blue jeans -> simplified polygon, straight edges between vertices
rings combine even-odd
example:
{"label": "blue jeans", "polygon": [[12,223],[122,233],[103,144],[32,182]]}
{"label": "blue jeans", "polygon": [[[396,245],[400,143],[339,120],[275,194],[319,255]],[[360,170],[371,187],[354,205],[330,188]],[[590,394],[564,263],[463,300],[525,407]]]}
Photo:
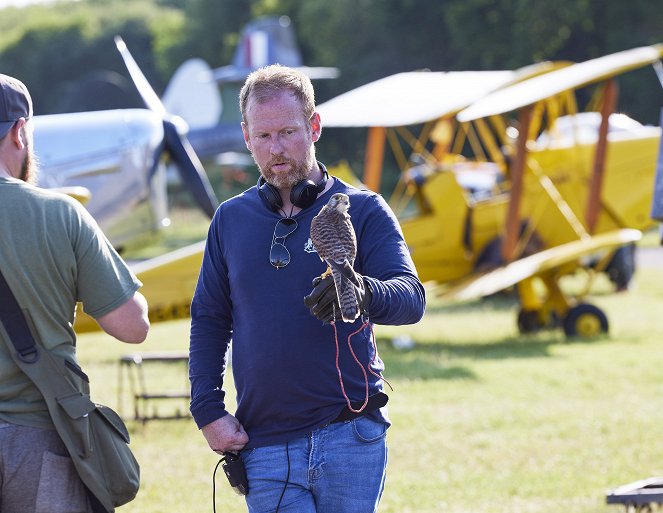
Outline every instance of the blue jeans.
{"label": "blue jeans", "polygon": [[246,500],[250,513],[275,513],[278,504],[280,513],[371,513],[376,511],[384,487],[387,459],[386,426],[363,416],[351,421],[331,424],[318,429],[307,435],[284,444],[255,448],[242,453],[248,477],[249,491]]}

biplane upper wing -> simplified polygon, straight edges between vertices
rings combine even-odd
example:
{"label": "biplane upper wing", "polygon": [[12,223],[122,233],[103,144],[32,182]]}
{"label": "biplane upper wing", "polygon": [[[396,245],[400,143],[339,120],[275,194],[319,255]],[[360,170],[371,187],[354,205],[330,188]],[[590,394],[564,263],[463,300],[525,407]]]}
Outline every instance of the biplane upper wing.
{"label": "biplane upper wing", "polygon": [[619,52],[554,70],[546,74],[533,77],[495,91],[482,97],[457,114],[457,120],[465,122],[513,111],[569,90],[579,88],[646,65],[655,63],[663,57],[663,43]]}
{"label": "biplane upper wing", "polygon": [[442,72],[419,71],[398,73],[364,85],[340,95],[316,107],[324,125],[328,127],[369,127],[373,126],[388,127],[404,126],[427,122],[449,114],[454,114],[482,96],[512,81],[516,74],[512,71],[476,71]]}
{"label": "biplane upper wing", "polygon": [[340,95],[318,106],[317,110],[321,115],[324,126],[333,127],[398,127],[419,124],[455,114],[485,95],[514,83],[569,65],[566,61],[554,62],[544,61],[515,70],[485,71],[462,71],[442,72],[418,71],[398,73],[363,85]]}
{"label": "biplane upper wing", "polygon": [[[142,282],[143,286],[139,291],[146,297],[149,307],[149,317],[151,322],[163,321],[173,319],[189,317],[191,300],[196,284],[206,242],[202,241],[154,258],[131,264],[131,269]],[[100,330],[99,325],[79,308],[76,315],[75,330],[79,333]]]}
{"label": "biplane upper wing", "polygon": [[622,246],[636,241],[641,238],[641,232],[633,229],[622,229],[574,241],[551,248],[513,262],[507,265],[485,273],[474,275],[469,278],[459,282],[442,292],[441,297],[457,301],[471,300],[490,295],[510,287],[524,280],[550,271],[571,263],[583,257]]}

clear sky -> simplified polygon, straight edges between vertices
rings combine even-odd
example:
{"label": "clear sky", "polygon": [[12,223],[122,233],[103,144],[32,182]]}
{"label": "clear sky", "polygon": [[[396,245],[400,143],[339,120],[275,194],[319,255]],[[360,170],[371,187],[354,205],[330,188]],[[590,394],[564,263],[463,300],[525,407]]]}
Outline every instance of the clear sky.
{"label": "clear sky", "polygon": [[6,7],[14,6],[19,7],[34,3],[48,3],[56,0],[0,0],[0,9]]}

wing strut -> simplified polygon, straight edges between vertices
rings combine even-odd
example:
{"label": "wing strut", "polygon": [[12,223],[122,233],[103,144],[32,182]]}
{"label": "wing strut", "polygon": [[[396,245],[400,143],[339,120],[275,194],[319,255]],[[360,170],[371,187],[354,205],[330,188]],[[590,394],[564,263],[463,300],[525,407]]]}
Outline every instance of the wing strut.
{"label": "wing strut", "polygon": [[519,114],[519,134],[517,142],[516,154],[512,168],[510,169],[511,193],[508,207],[504,238],[502,246],[502,257],[505,262],[510,262],[516,258],[515,251],[518,239],[520,220],[520,206],[523,188],[523,181],[527,152],[526,146],[532,117],[533,104],[523,108]]}
{"label": "wing strut", "polygon": [[663,65],[660,60],[653,62],[653,67],[655,71],[661,85],[662,88],[663,86]]}
{"label": "wing strut", "polygon": [[597,222],[600,209],[602,184],[603,180],[607,150],[607,137],[609,126],[609,117],[614,110],[616,105],[618,93],[618,89],[615,79],[610,79],[606,84],[603,94],[601,109],[601,123],[599,129],[599,133],[593,167],[593,171],[590,182],[586,216],[587,229],[590,234],[594,234],[595,227]]}
{"label": "wing strut", "polygon": [[366,154],[364,168],[364,182],[371,191],[379,192],[381,179],[381,173],[384,157],[384,153],[386,134],[386,127],[369,127]]}

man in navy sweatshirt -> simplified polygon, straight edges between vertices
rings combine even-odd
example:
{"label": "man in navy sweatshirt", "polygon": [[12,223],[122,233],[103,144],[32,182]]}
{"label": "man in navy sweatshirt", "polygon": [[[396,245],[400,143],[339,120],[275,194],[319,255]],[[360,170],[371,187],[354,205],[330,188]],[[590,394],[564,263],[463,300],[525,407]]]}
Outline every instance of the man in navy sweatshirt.
{"label": "man in navy sweatshirt", "polygon": [[[248,477],[247,505],[250,512],[363,513],[375,511],[384,487],[387,458],[386,431],[390,424],[385,406],[387,399],[380,376],[383,369],[372,334],[372,324],[402,325],[419,322],[425,311],[425,295],[395,216],[380,195],[355,188],[328,174],[324,165],[316,160],[314,144],[321,135],[321,119],[315,108],[313,87],[308,77],[291,68],[275,65],[257,70],[248,77],[240,94],[243,136],[261,173],[257,185],[221,204],[213,218],[191,310],[190,358],[191,412],[212,450],[222,453],[239,453]],[[332,279],[313,280],[327,269],[310,242],[311,220],[336,192],[349,196],[351,220],[357,239],[357,254],[353,267],[363,284],[355,290],[363,315],[352,323],[337,318],[338,307],[323,305],[336,298]],[[232,369],[237,393],[237,409],[234,416],[225,409],[223,382],[232,338]]]}

